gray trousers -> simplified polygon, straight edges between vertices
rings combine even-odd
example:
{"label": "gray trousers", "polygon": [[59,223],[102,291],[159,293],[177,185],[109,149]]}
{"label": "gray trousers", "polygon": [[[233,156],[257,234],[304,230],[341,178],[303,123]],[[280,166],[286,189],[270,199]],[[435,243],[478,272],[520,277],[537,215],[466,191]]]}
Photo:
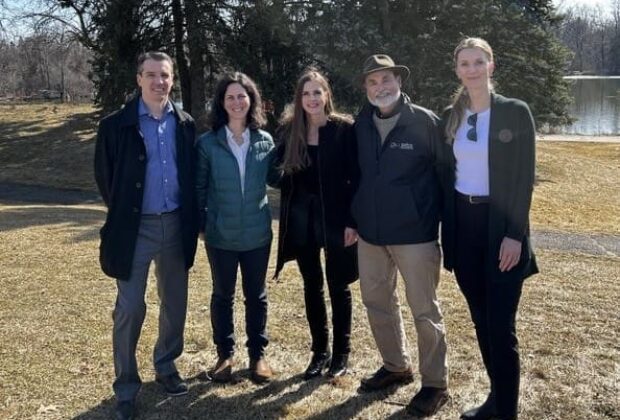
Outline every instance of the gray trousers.
{"label": "gray trousers", "polygon": [[137,370],[136,349],[146,312],[145,295],[148,273],[151,261],[155,261],[158,296],[160,300],[159,335],[154,349],[153,358],[156,375],[168,375],[177,372],[174,361],[183,352],[183,335],[186,316],[188,288],[188,274],[184,266],[180,212],[158,215],[143,215],[140,224],[131,273],[129,279],[117,279],[118,294],[113,315],[113,351],[116,379],[112,385],[118,401],[135,399],[141,385],[141,380]]}

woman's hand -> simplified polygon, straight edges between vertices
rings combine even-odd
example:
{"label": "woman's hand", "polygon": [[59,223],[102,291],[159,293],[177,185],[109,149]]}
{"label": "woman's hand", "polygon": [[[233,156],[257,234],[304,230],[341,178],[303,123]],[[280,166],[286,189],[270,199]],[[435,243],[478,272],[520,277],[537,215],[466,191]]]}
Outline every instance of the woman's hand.
{"label": "woman's hand", "polygon": [[514,239],[508,237],[504,237],[500,246],[499,259],[499,269],[502,273],[510,270],[517,265],[520,259],[522,244],[521,242]]}
{"label": "woman's hand", "polygon": [[352,228],[346,227],[345,226],[344,237],[344,243],[345,247],[348,247],[356,243],[358,239],[358,235],[356,230]]}

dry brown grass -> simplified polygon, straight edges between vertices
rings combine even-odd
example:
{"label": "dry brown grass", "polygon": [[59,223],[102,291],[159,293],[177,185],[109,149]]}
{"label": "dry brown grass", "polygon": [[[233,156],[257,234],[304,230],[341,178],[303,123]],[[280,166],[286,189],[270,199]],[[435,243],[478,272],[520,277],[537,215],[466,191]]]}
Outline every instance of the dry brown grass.
{"label": "dry brown grass", "polygon": [[535,191],[532,212],[533,228],[538,229],[554,229],[572,232],[594,232],[620,234],[620,185],[618,181],[620,173],[620,143],[538,142],[537,147],[537,176],[539,181]]}
{"label": "dry brown grass", "polygon": [[[0,200],[0,419],[108,419],[112,406],[111,314],[115,295],[114,282],[102,274],[97,263],[98,230],[103,220],[105,208],[94,205],[37,205]],[[354,287],[354,315],[351,374],[333,385],[322,380],[303,382],[300,377],[309,357],[309,338],[304,312],[301,280],[294,264],[287,264],[278,283],[269,282],[269,360],[279,373],[276,381],[265,387],[255,386],[248,380],[244,338],[242,296],[237,294],[236,318],[238,371],[235,384],[223,386],[201,381],[195,377],[215,360],[209,317],[210,274],[202,246],[190,275],[190,299],[186,336],[186,351],[178,363],[180,371],[191,379],[190,395],[176,399],[165,398],[153,382],[152,349],[156,335],[158,304],[152,280],[147,295],[148,313],[138,351],[140,370],[145,383],[139,399],[140,418],[157,419],[180,418],[238,419],[253,418],[319,419],[362,418],[405,418],[401,410],[419,386],[419,380],[390,394],[359,395],[355,392],[361,378],[381,365],[361,302],[358,283]],[[538,250],[541,273],[526,282],[519,318],[523,369],[521,419],[620,419],[620,315],[617,307],[620,296],[620,260],[615,257],[601,257]],[[534,217],[537,228],[614,232],[619,229],[611,210],[590,220],[590,199],[597,203],[618,199],[613,181],[619,175],[615,146],[579,145],[575,152],[574,145],[539,144],[539,172],[544,180],[535,194]],[[465,304],[450,274],[443,272],[439,293],[448,331],[452,400],[435,419],[455,419],[463,409],[482,401],[488,388]],[[6,137],[3,132],[0,142],[3,180],[24,181],[19,171],[4,175]],[[403,307],[413,360],[416,361],[414,328],[408,308]],[[569,170],[576,152],[588,163],[578,167],[578,176]],[[568,187],[581,184],[581,178],[596,180],[576,195]],[[573,220],[565,222],[566,208],[571,209]],[[67,185],[74,173],[69,171],[61,185]],[[62,167],[57,174],[62,179]]]}
{"label": "dry brown grass", "polygon": [[80,189],[94,189],[92,162],[97,113],[91,105],[73,105],[47,102],[49,103],[29,104],[0,105],[0,160],[2,167],[0,174],[0,182],[7,181],[29,184]]}

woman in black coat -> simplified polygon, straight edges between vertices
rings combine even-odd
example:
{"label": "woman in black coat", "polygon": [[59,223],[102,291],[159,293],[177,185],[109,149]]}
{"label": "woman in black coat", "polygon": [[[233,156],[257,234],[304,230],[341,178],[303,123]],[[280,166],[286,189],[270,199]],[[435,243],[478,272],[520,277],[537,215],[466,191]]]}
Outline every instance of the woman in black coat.
{"label": "woman in black coat", "polygon": [[[358,278],[356,250],[357,233],[350,212],[350,205],[357,181],[357,167],[355,141],[351,117],[335,112],[330,87],[325,77],[315,70],[309,70],[299,78],[295,91],[294,104],[283,116],[280,130],[278,152],[282,168],[280,220],[276,277],[286,261],[296,259],[303,279],[306,313],[312,338],[312,357],[304,375],[305,380],[319,376],[329,367],[328,376],[334,377],[346,374],[350,344],[352,305],[349,284]],[[328,348],[329,335],[323,289],[323,271],[320,261],[320,249],[324,249],[326,264],[325,271],[332,307],[333,341],[333,357]]]}
{"label": "woman in black coat", "polygon": [[458,45],[454,54],[456,73],[462,84],[456,94],[452,106],[442,115],[446,139],[442,177],[445,192],[442,237],[445,268],[454,272],[460,288],[466,298],[475,327],[482,358],[490,380],[490,394],[483,404],[462,414],[461,419],[517,419],[520,370],[515,321],[523,280],[538,271],[529,240],[529,213],[534,181],[535,159],[535,127],[528,105],[517,99],[506,98],[493,92],[491,77],[494,69],[493,54],[489,43],[479,38],[467,38]]}

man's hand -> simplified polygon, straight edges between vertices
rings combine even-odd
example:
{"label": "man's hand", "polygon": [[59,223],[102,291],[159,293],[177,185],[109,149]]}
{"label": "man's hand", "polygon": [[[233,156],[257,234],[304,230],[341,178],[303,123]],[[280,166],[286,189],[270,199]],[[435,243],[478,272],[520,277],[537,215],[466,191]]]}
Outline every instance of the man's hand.
{"label": "man's hand", "polygon": [[511,238],[504,237],[501,244],[500,248],[499,257],[499,268],[501,272],[505,272],[510,270],[517,265],[520,259],[522,244],[521,242]]}
{"label": "man's hand", "polygon": [[348,247],[356,243],[358,239],[358,235],[356,230],[352,228],[346,227],[345,226],[344,237],[344,243],[345,247]]}

